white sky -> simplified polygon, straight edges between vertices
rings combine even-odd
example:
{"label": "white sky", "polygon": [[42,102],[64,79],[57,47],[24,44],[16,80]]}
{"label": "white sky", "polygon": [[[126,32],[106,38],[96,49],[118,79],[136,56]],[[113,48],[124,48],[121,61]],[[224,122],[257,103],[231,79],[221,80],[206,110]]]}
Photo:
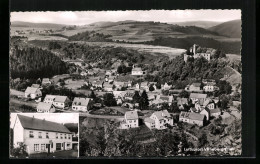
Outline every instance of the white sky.
{"label": "white sky", "polygon": [[[18,114],[31,117],[35,116],[34,117],[39,119],[43,119],[54,122],[61,123],[78,123],[79,119],[79,114],[77,113],[53,113],[49,114],[41,113],[19,113]],[[11,113],[10,122],[11,120],[10,127],[13,128],[14,124],[17,114],[17,113]]]}
{"label": "white sky", "polygon": [[103,21],[112,21],[112,22],[128,20],[145,21],[175,22],[194,21],[212,21],[223,22],[237,19],[241,19],[241,10],[144,10],[136,11],[91,11],[71,12],[67,11],[57,12],[11,12],[11,22],[16,21],[21,21],[39,23],[54,23],[58,24],[79,25],[83,25]]}

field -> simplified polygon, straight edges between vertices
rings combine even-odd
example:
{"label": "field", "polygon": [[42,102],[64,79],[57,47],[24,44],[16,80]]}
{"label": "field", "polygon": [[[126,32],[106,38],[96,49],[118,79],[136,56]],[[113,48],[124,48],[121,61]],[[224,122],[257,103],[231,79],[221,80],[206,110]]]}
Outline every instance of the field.
{"label": "field", "polygon": [[121,47],[129,49],[133,49],[138,51],[140,52],[149,53],[155,56],[160,55],[167,55],[171,59],[177,56],[186,51],[185,49],[181,49],[168,47],[164,46],[157,46],[141,44],[132,44],[122,43],[104,42],[82,42],[78,41],[80,42],[75,42],[78,43],[85,44],[94,46],[107,47]]}

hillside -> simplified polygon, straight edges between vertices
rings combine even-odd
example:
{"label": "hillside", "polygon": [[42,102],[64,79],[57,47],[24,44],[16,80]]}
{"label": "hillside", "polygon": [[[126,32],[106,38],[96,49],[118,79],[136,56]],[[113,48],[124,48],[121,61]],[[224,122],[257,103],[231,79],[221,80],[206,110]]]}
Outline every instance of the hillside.
{"label": "hillside", "polygon": [[207,29],[208,28],[215,26],[223,22],[206,21],[186,21],[184,22],[172,22],[168,24],[170,24],[182,26],[195,26]]}
{"label": "hillside", "polygon": [[189,36],[202,36],[200,35],[216,38],[223,37],[216,33],[203,28],[192,26],[182,26],[169,24],[165,23],[155,22],[148,22],[128,21],[123,21],[119,22],[101,22],[93,23],[89,25],[81,26],[74,30],[66,31],[60,33],[67,36],[80,35],[84,35],[84,31],[94,31],[97,33],[101,33],[105,35],[111,35],[110,39],[116,41],[137,42],[150,41],[156,38],[161,37],[172,37],[174,38],[179,37],[183,38]]}
{"label": "hillside", "polygon": [[209,30],[215,32],[216,32],[221,35],[224,35],[230,37],[237,38],[241,38],[241,20],[235,20],[231,21],[225,22],[224,23],[214,26],[208,29]]}
{"label": "hillside", "polygon": [[67,25],[60,24],[46,23],[35,23],[27,22],[17,21],[13,21],[15,22],[11,22],[11,28],[14,27],[23,27],[38,28],[50,28],[59,29]]}

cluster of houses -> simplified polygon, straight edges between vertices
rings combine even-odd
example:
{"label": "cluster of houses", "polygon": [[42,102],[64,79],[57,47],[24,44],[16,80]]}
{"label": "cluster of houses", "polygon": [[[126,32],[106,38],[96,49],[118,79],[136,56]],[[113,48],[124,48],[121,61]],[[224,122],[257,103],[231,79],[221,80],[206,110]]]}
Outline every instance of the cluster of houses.
{"label": "cluster of houses", "polygon": [[187,61],[189,57],[198,58],[202,57],[209,61],[211,60],[211,53],[213,52],[208,52],[208,51],[204,53],[199,53],[198,54],[197,49],[199,46],[195,44],[190,48],[190,50],[191,54],[194,54],[192,55],[184,54],[184,59],[185,63]]}
{"label": "cluster of houses", "polygon": [[[159,129],[157,130],[165,129],[169,126],[167,125],[173,126],[173,119],[167,110],[163,110],[161,111],[156,111],[149,117],[144,118],[143,121],[146,126],[150,129]],[[124,120],[121,122],[120,127],[122,129],[126,129],[135,128],[139,127],[139,119],[137,111],[128,111],[125,113]]]}
{"label": "cluster of houses", "polygon": [[202,91],[209,92],[213,92],[219,90],[219,89],[216,85],[216,84],[215,80],[211,79],[202,79],[202,82],[200,82],[192,83],[191,85],[187,85],[185,88],[186,91],[191,92],[204,92]]}

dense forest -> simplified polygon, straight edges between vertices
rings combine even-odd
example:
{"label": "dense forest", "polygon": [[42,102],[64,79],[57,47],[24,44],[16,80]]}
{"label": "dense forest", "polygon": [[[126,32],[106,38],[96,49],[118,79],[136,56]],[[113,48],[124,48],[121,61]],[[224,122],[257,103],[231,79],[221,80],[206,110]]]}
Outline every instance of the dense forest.
{"label": "dense forest", "polygon": [[185,82],[186,80],[195,79],[208,78],[219,79],[223,77],[225,72],[222,72],[222,68],[226,67],[226,61],[221,58],[212,59],[209,63],[205,58],[189,58],[186,63],[184,62],[183,55],[182,55],[163,63],[159,69],[156,71],[158,71],[157,75],[147,75],[145,78],[150,81],[154,81],[161,82],[161,84],[164,84],[164,82],[170,82],[174,83],[177,81],[181,81]]}
{"label": "dense forest", "polygon": [[155,45],[166,46],[176,48],[180,48],[187,49],[193,45],[195,43],[203,47],[210,47],[215,49],[219,49],[223,51],[224,53],[239,54],[240,54],[241,44],[241,42],[239,41],[227,42],[221,42],[211,38],[200,37],[196,37],[178,38],[171,38],[169,37],[167,38],[160,37],[152,41],[151,41],[144,42],[144,44]]}
{"label": "dense forest", "polygon": [[45,77],[51,77],[58,74],[63,74],[68,72],[68,65],[62,61],[59,57],[56,56],[52,53],[46,50],[41,49],[32,47],[26,48],[21,49],[16,46],[12,51],[10,55],[10,65],[11,77],[14,78],[18,78],[35,79]]}

